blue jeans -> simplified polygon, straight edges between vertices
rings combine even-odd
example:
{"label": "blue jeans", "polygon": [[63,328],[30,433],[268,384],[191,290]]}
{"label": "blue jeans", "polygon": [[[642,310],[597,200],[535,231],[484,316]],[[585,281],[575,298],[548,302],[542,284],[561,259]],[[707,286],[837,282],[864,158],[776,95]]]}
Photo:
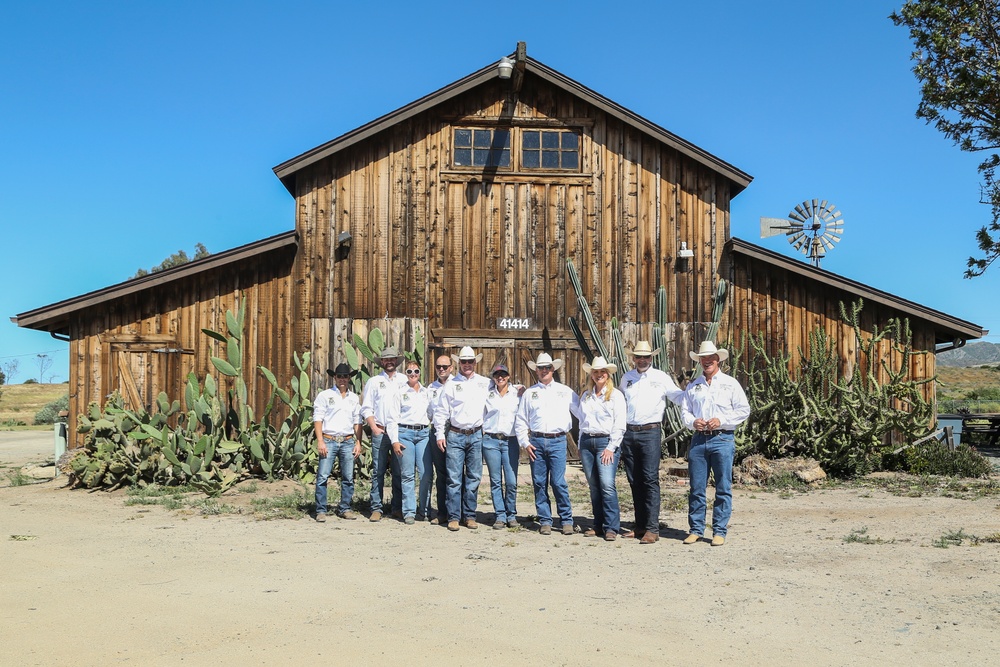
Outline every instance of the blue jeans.
{"label": "blue jeans", "polygon": [[661,435],[659,427],[643,431],[626,431],[621,448],[623,461],[628,482],[632,490],[635,512],[634,530],[638,532],[652,531],[658,534],[659,528],[660,493],[659,470],[661,452],[660,443]]}
{"label": "blue jeans", "polygon": [[433,427],[431,427],[427,446],[422,458],[423,468],[420,472],[420,476],[417,507],[417,514],[422,517],[430,518],[431,512],[431,497],[432,485],[436,491],[436,506],[440,522],[446,520],[447,482],[448,478],[445,452],[441,451],[437,445],[437,436]]}
{"label": "blue jeans", "polygon": [[327,488],[328,480],[332,472],[335,459],[339,459],[341,475],[341,486],[340,501],[337,508],[337,512],[342,513],[350,510],[354,491],[354,459],[353,452],[355,438],[351,437],[339,443],[329,438],[324,438],[327,451],[327,455],[320,458],[315,486],[315,496],[316,514],[327,513]]}
{"label": "blue jeans", "polygon": [[453,521],[476,518],[477,496],[482,474],[483,461],[482,452],[482,430],[470,434],[458,433],[448,429],[446,439],[447,492],[446,505],[448,520]]}
{"label": "blue jeans", "polygon": [[400,469],[401,507],[404,518],[413,516],[417,512],[416,485],[416,475],[419,474],[422,479],[424,467],[423,458],[427,448],[428,438],[428,429],[412,429],[400,425],[399,430],[399,439],[404,448],[400,456],[394,457]]}
{"label": "blue jeans", "polygon": [[372,443],[373,465],[373,474],[371,482],[370,503],[372,512],[378,511],[384,513],[382,496],[386,471],[391,468],[391,487],[392,491],[391,510],[395,512],[401,511],[402,497],[399,474],[399,467],[397,457],[389,455],[392,451],[392,444],[388,435],[383,433],[381,437],[375,436]]}
{"label": "blue jeans", "polygon": [[491,495],[493,506],[496,516],[495,521],[505,522],[514,520],[516,514],[517,474],[519,447],[516,437],[505,437],[501,439],[484,435],[482,445],[482,452],[489,474]]}
{"label": "blue jeans", "polygon": [[551,504],[547,486],[551,485],[559,516],[563,525],[573,525],[573,517],[568,488],[565,478],[566,462],[566,437],[564,435],[552,438],[529,436],[530,444],[535,447],[535,460],[530,464],[536,508],[539,524],[552,526]]}
{"label": "blue jeans", "polygon": [[689,524],[690,532],[697,535],[704,535],[706,512],[706,489],[710,470],[714,473],[715,485],[715,498],[713,507],[712,522],[714,536],[725,537],[732,509],[732,470],[735,452],[734,434],[719,434],[711,437],[695,432],[687,455],[690,484],[689,499]]}
{"label": "blue jeans", "polygon": [[609,436],[596,436],[581,433],[580,446],[581,463],[589,486],[594,518],[594,529],[599,533],[620,532],[620,506],[615,481],[615,477],[621,453],[621,447],[615,450],[612,462],[608,464],[602,463],[601,456],[609,443]]}

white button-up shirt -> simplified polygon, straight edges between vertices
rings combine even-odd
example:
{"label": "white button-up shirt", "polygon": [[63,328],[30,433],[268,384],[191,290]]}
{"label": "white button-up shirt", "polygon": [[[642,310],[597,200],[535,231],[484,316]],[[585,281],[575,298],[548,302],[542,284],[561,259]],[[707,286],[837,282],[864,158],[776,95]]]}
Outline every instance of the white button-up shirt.
{"label": "white button-up shirt", "polygon": [[509,385],[506,394],[501,396],[495,385],[491,385],[486,402],[486,412],[483,426],[484,432],[502,434],[508,437],[514,434],[514,423],[519,403],[518,390]]}
{"label": "white button-up shirt", "polygon": [[418,384],[415,390],[407,383],[400,391],[398,395],[399,409],[399,423],[410,425],[430,425],[429,411],[431,394],[429,389]]}
{"label": "white button-up shirt", "polygon": [[627,406],[626,418],[627,424],[639,425],[663,422],[667,399],[679,405],[682,399],[683,392],[666,373],[651,366],[646,372],[640,373],[634,369],[627,372],[623,377],[619,387],[625,397]]}
{"label": "white button-up shirt", "polygon": [[364,421],[373,416],[376,423],[384,427],[387,434],[393,442],[398,442],[398,415],[399,405],[397,400],[397,395],[406,384],[406,379],[404,374],[396,372],[391,378],[384,371],[369,379],[364,388],[361,406],[361,414]]}
{"label": "white button-up shirt", "polygon": [[338,388],[328,388],[318,394],[313,405],[313,422],[322,422],[322,431],[325,435],[340,436],[351,436],[355,435],[354,426],[362,423],[359,397],[349,389],[343,397]]}
{"label": "white button-up shirt", "polygon": [[682,406],[682,420],[689,429],[693,429],[695,419],[709,420],[716,417],[720,423],[719,430],[733,430],[749,417],[750,407],[744,390],[735,379],[719,371],[714,375],[710,385],[703,375],[692,381],[684,393]]}
{"label": "white button-up shirt", "polygon": [[435,409],[438,401],[443,391],[443,389],[452,378],[450,375],[448,379],[443,383],[437,380],[427,385],[430,395],[428,407],[428,417],[431,421],[433,423]]}
{"label": "white button-up shirt", "polygon": [[485,406],[490,380],[483,376],[474,373],[469,379],[460,374],[450,380],[445,386],[438,398],[434,410],[434,423],[437,440],[445,439],[446,424],[450,423],[455,429],[474,429],[482,427],[485,411]]}
{"label": "white button-up shirt", "polygon": [[580,397],[579,407],[575,413],[580,421],[580,431],[587,434],[608,435],[610,440],[605,450],[612,452],[618,449],[622,441],[626,428],[626,401],[623,393],[617,389],[612,389],[610,400],[606,400],[603,395],[594,394],[593,389],[589,389]]}
{"label": "white button-up shirt", "polygon": [[529,431],[544,433],[568,433],[572,426],[572,413],[579,409],[579,397],[575,392],[565,385],[554,380],[547,384],[537,383],[526,390],[521,398],[515,421],[515,433],[522,450],[530,445]]}

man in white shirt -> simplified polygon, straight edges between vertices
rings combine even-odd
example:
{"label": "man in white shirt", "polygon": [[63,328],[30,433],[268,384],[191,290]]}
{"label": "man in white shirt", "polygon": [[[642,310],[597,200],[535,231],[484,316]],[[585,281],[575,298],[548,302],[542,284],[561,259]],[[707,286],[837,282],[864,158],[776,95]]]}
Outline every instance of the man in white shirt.
{"label": "man in white shirt", "polygon": [[635,513],[634,530],[623,533],[624,537],[637,537],[643,545],[655,543],[659,538],[659,521],[660,499],[659,469],[661,454],[661,427],[668,399],[679,405],[683,392],[665,372],[652,367],[652,358],[659,350],[652,350],[648,341],[639,341],[632,351],[634,367],[623,376],[619,388],[626,397],[626,430],[622,443],[622,457],[628,482],[632,490]]}
{"label": "man in white shirt", "polygon": [[319,462],[315,488],[315,517],[317,522],[325,522],[327,512],[327,484],[332,471],[335,459],[340,461],[341,481],[341,493],[336,515],[344,519],[356,519],[357,515],[351,510],[354,487],[354,459],[361,453],[361,415],[359,397],[349,389],[352,372],[348,364],[342,363],[333,370],[328,370],[327,374],[334,379],[335,387],[323,390],[317,396],[313,405],[313,418],[319,456]]}
{"label": "man in white shirt", "polygon": [[446,384],[437,400],[434,409],[434,423],[438,448],[445,453],[447,470],[447,490],[446,505],[449,531],[458,531],[460,523],[471,529],[478,529],[476,518],[477,496],[483,468],[482,449],[483,425],[486,401],[489,388],[489,379],[476,373],[476,364],[482,359],[482,353],[476,355],[471,347],[465,346],[455,358],[459,366],[459,374]]}
{"label": "man in white shirt", "polygon": [[[434,525],[447,523],[446,501],[447,491],[447,470],[445,453],[438,448],[436,433],[432,422],[428,447],[425,453],[424,470],[428,472],[420,481],[418,496],[418,507],[426,508],[424,517],[418,514],[417,520],[428,520]],[[433,423],[433,413],[438,399],[443,389],[452,377],[453,364],[449,355],[441,355],[436,358],[435,367],[436,380],[427,386],[430,393],[429,418]],[[437,516],[431,518],[431,492],[432,486],[436,492],[436,500]],[[430,465],[426,462],[429,456]]]}
{"label": "man in white shirt", "polygon": [[398,463],[395,457],[390,457],[393,443],[398,443],[398,405],[397,396],[406,383],[405,375],[395,372],[402,358],[395,347],[389,346],[381,352],[380,361],[383,371],[369,379],[364,388],[361,406],[361,414],[371,430],[372,440],[373,473],[371,483],[370,499],[371,509],[370,521],[379,522],[383,515],[383,501],[382,497],[385,473],[391,462],[392,510],[402,520],[402,496]]}
{"label": "man in white shirt", "polygon": [[565,479],[566,461],[566,435],[572,427],[571,412],[579,409],[579,396],[568,387],[554,380],[554,372],[562,367],[563,359],[553,360],[548,353],[540,353],[535,362],[528,362],[529,367],[536,372],[538,382],[523,393],[518,408],[514,429],[520,446],[529,457],[540,535],[550,535],[553,521],[548,490],[551,486],[564,535],[574,534],[573,515],[567,483]]}
{"label": "man in white shirt", "polygon": [[744,390],[735,379],[720,371],[720,363],[729,357],[727,349],[717,349],[712,341],[703,341],[698,352],[690,352],[691,359],[701,364],[704,374],[691,382],[684,393],[682,405],[682,419],[687,427],[694,430],[688,456],[690,489],[689,494],[689,535],[683,540],[683,544],[695,544],[704,534],[707,507],[706,494],[709,470],[713,471],[715,482],[715,498],[712,517],[713,538],[711,542],[712,546],[722,546],[725,542],[732,506],[732,469],[735,451],[734,430],[749,417],[750,407]]}

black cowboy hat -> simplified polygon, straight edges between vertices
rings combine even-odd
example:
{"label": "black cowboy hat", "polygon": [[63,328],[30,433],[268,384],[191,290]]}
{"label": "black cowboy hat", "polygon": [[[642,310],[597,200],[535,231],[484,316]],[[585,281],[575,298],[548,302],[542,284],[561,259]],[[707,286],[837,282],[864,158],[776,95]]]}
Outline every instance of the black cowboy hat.
{"label": "black cowboy hat", "polygon": [[332,377],[336,375],[342,375],[353,376],[357,373],[352,370],[348,364],[342,362],[337,365],[335,369],[328,369],[327,374]]}

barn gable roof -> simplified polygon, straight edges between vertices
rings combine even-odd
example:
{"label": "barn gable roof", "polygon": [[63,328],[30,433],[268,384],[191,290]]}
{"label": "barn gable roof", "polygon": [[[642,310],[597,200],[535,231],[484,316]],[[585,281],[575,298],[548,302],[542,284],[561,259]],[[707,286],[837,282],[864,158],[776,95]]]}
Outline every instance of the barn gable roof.
{"label": "barn gable roof", "polygon": [[56,333],[67,334],[70,314],[99,305],[121,297],[156,287],[213,269],[233,264],[249,258],[291,246],[297,245],[298,237],[296,231],[292,230],[178,266],[130,280],[22,313],[9,319],[17,326]]}
{"label": "barn gable roof", "polygon": [[[296,172],[427,110],[454,98],[482,84],[496,79],[498,61],[417,100],[276,166],[272,169],[288,190],[294,195],[294,177]],[[727,178],[731,181],[733,197],[747,187],[752,179],[750,175],[702,149],[534,59],[527,56],[524,72],[533,74],[555,86],[587,102]]]}
{"label": "barn gable roof", "polygon": [[935,334],[938,343],[952,343],[958,340],[965,341],[984,337],[988,332],[980,326],[869,286],[864,284],[761,247],[733,236],[727,243],[727,248],[736,254],[740,254],[860,297],[867,301],[882,304],[898,311],[907,317],[928,322],[934,326]]}

